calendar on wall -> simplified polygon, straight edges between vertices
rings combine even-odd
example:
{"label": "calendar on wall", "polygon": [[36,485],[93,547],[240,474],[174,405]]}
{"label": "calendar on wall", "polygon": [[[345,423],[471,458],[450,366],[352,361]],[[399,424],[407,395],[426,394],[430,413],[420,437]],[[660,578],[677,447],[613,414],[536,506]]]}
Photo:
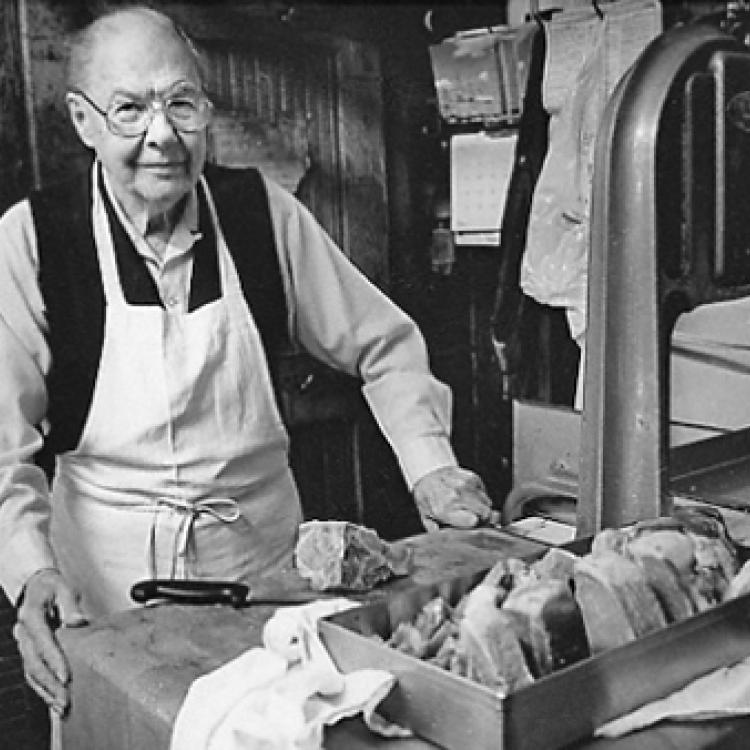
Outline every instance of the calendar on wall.
{"label": "calendar on wall", "polygon": [[497,245],[510,177],[514,162],[517,137],[514,131],[500,134],[479,133],[457,134],[451,137],[450,157],[451,161],[450,170],[451,230],[455,233],[456,244]]}

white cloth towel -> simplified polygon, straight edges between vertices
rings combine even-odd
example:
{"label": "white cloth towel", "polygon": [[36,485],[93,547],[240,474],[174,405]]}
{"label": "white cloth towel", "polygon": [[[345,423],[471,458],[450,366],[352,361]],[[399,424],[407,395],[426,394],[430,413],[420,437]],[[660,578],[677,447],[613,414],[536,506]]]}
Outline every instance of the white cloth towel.
{"label": "white cloth towel", "polygon": [[263,647],[252,648],[221,667],[195,680],[190,687],[173,726],[170,750],[319,750],[322,746],[324,727],[361,712],[369,728],[387,736],[410,736],[408,730],[390,724],[373,712],[395,683],[395,676],[381,670],[365,669],[344,675],[337,670],[318,636],[317,625],[318,619],[354,606],[355,602],[344,599],[329,599],[298,606],[279,608],[266,624],[263,633]]}
{"label": "white cloth towel", "polygon": [[750,657],[731,666],[724,667],[704,675],[677,691],[664,698],[645,705],[623,716],[606,723],[595,732],[596,736],[615,738],[636,730],[650,726],[662,720],[694,721],[737,717],[750,714]]}

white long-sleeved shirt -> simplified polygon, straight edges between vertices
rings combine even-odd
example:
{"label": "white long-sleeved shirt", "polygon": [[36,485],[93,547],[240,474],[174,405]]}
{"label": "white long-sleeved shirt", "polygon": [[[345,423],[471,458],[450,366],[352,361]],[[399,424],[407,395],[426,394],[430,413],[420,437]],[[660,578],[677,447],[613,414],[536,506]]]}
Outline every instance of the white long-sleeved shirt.
{"label": "white long-sleeved shirt", "polygon": [[[425,343],[414,322],[363,276],[330,239],[307,209],[280,186],[265,180],[287,301],[291,339],[323,362],[362,378],[364,395],[380,427],[393,448],[409,487],[435,468],[457,465],[450,443],[451,394],[448,388],[430,375]],[[14,602],[26,581],[37,570],[56,565],[48,540],[50,497],[44,472],[32,462],[43,441],[35,426],[43,423],[47,404],[46,376],[51,364],[44,304],[37,282],[38,266],[37,246],[29,203],[24,200],[10,208],[0,219],[0,584]],[[196,201],[192,195],[163,253],[155,253],[143,237],[143,217],[126,218],[114,200],[115,207],[138,252],[143,256],[166,306],[187,308],[197,220]],[[100,201],[95,201],[95,210],[104,211]]]}

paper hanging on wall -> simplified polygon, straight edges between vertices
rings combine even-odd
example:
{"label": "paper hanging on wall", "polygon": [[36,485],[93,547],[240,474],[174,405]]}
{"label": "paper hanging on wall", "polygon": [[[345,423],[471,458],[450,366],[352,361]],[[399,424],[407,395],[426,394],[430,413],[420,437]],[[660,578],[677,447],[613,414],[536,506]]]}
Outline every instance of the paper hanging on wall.
{"label": "paper hanging on wall", "polygon": [[499,26],[462,32],[429,48],[440,114],[448,123],[463,122],[481,123],[490,126],[500,123],[511,125],[517,122],[521,113],[523,92],[525,88],[531,40],[537,25],[524,24],[515,29]]}
{"label": "paper hanging on wall", "polygon": [[451,230],[458,233],[499,233],[509,183],[514,161],[517,137],[515,133],[500,135],[489,135],[485,133],[456,134],[451,138],[450,161]]}
{"label": "paper hanging on wall", "polygon": [[441,115],[449,122],[457,120],[476,121],[497,119],[503,116],[502,83],[497,54],[497,34],[485,32],[447,39],[429,48],[435,83]]}

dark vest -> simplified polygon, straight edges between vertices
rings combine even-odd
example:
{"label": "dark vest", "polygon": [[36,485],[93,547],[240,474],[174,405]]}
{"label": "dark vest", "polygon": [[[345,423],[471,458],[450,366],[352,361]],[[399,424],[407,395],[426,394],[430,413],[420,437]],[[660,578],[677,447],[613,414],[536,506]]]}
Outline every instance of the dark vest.
{"label": "dark vest", "polygon": [[[29,198],[35,225],[39,262],[39,283],[46,310],[51,366],[47,379],[49,431],[37,460],[51,478],[55,456],[77,446],[90,408],[102,350],[106,306],[91,217],[91,174],[89,169],[72,180],[34,192]],[[207,165],[204,173],[216,207],[219,223],[237,270],[242,289],[261,336],[275,386],[278,355],[287,342],[287,309],[267,197],[261,176],[255,169],[236,170]],[[129,304],[162,305],[155,285],[142,258],[137,253],[103,191],[123,294]],[[188,310],[194,310],[221,295],[216,239],[205,198],[199,189],[199,226],[203,236],[196,244]]]}

